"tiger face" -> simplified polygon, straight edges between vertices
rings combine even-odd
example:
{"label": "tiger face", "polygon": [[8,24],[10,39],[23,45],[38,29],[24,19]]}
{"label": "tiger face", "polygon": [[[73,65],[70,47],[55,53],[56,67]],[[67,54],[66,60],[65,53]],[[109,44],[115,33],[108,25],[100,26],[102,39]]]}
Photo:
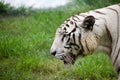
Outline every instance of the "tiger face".
{"label": "tiger face", "polygon": [[79,26],[77,25],[78,24],[72,21],[68,21],[60,26],[56,31],[56,33],[54,41],[51,48],[51,54],[60,59],[63,60],[64,64],[67,65],[73,65],[78,56],[82,56],[90,53],[94,51],[94,50],[97,46],[97,42],[96,37],[92,31],[93,30],[93,26],[95,22],[95,18],[92,16],[88,16],[83,20],[84,21],[80,23]]}

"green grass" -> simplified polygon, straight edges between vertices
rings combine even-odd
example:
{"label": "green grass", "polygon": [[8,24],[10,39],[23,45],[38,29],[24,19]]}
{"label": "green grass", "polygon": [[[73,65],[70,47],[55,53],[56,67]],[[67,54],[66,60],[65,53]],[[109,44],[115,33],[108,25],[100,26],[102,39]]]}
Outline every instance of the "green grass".
{"label": "green grass", "polygon": [[[83,58],[79,58],[75,64],[75,65],[70,68],[65,68],[62,61],[59,60],[50,55],[50,49],[52,42],[53,42],[56,29],[61,24],[70,16],[80,12],[84,12],[93,9],[106,6],[112,4],[110,2],[102,4],[101,5],[100,0],[97,4],[91,5],[94,2],[88,3],[84,2],[75,0],[75,2],[70,4],[65,7],[61,7],[56,9],[42,10],[39,11],[28,16],[10,17],[1,17],[0,20],[0,80],[117,80],[117,75],[113,69],[112,65],[107,55],[106,55],[102,52],[97,52],[97,53]],[[107,1],[109,0],[104,0]]]}

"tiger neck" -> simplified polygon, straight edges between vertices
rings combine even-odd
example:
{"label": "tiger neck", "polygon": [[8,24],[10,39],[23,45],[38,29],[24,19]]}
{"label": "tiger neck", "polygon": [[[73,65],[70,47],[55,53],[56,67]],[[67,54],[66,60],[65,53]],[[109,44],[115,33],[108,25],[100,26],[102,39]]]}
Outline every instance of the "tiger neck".
{"label": "tiger neck", "polygon": [[93,28],[93,32],[99,36],[100,38],[99,37],[99,41],[98,45],[99,43],[97,50],[106,52],[109,56],[110,55],[111,49],[111,42],[112,44],[110,37],[111,39],[110,35],[107,30],[107,26],[104,24],[106,24],[104,20],[102,19],[98,21],[97,21],[94,26]]}

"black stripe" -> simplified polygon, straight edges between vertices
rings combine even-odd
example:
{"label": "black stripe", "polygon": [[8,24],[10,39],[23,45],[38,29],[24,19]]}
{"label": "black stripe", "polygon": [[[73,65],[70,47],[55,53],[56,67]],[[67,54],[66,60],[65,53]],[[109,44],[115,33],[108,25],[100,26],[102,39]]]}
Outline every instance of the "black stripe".
{"label": "black stripe", "polygon": [[73,34],[73,39],[74,43],[76,43],[75,36],[74,32]]}
{"label": "black stripe", "polygon": [[79,45],[72,43],[70,43],[70,46],[77,46],[75,47],[79,48]]}
{"label": "black stripe", "polygon": [[76,30],[76,28],[74,28],[70,33],[77,31]]}
{"label": "black stripe", "polygon": [[75,24],[76,29],[78,27],[76,23]]}
{"label": "black stripe", "polygon": [[64,24],[68,27],[70,26],[68,24]]}
{"label": "black stripe", "polygon": [[114,66],[116,62],[116,60],[117,60],[120,53],[120,47],[117,54],[117,55],[113,64]]}
{"label": "black stripe", "polygon": [[98,11],[94,10],[93,12],[98,13],[103,15],[107,15],[105,13]]}
{"label": "black stripe", "polygon": [[[72,18],[74,21],[81,21],[75,14]],[[77,19],[78,20],[75,19],[76,17]]]}
{"label": "black stripe", "polygon": [[79,39],[81,39],[81,34],[79,32]]}
{"label": "black stripe", "polygon": [[66,43],[69,44],[70,38],[71,33],[70,35],[69,33],[69,37]]}
{"label": "black stripe", "polygon": [[86,39],[85,41],[87,50],[90,51],[87,44]]}
{"label": "black stripe", "polygon": [[79,32],[78,40],[80,46],[81,44],[81,34]]}
{"label": "black stripe", "polygon": [[78,21],[73,18],[72,19],[75,21]]}
{"label": "black stripe", "polygon": [[64,46],[64,48],[69,49],[72,47],[68,46],[70,47]]}
{"label": "black stripe", "polygon": [[75,24],[75,28],[68,34],[72,34],[70,33],[75,32],[77,27],[78,27],[76,23]]}
{"label": "black stripe", "polygon": [[65,36],[64,34],[61,40],[63,42]]}
{"label": "black stripe", "polygon": [[81,42],[81,34],[79,32],[79,44],[81,47],[81,51],[84,52],[84,50],[83,46]]}
{"label": "black stripe", "polygon": [[[117,16],[117,22],[118,20],[117,29],[118,27],[117,31],[118,29],[117,34],[117,40],[114,52],[115,53],[118,41],[119,35],[119,15],[118,11],[112,8],[106,8],[116,12]],[[116,57],[115,59],[113,63],[113,66],[115,64],[116,60]],[[117,57],[116,55],[117,58],[118,54],[117,53]]]}

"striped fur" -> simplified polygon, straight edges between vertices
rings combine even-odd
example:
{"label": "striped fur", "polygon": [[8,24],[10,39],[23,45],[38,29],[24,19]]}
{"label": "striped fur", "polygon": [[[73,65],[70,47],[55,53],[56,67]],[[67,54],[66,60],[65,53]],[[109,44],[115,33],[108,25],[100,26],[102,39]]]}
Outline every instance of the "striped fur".
{"label": "striped fur", "polygon": [[110,57],[113,65],[118,74],[119,79],[117,80],[120,80],[120,4],[115,5],[110,6],[100,9],[92,10],[88,12],[75,15],[69,18],[57,29],[55,38],[53,44],[51,48],[51,53],[58,58],[59,58],[64,61],[64,64],[69,65],[75,64],[74,63],[75,61],[78,56],[85,56],[85,55],[93,53],[96,49],[100,50],[104,50]]}

